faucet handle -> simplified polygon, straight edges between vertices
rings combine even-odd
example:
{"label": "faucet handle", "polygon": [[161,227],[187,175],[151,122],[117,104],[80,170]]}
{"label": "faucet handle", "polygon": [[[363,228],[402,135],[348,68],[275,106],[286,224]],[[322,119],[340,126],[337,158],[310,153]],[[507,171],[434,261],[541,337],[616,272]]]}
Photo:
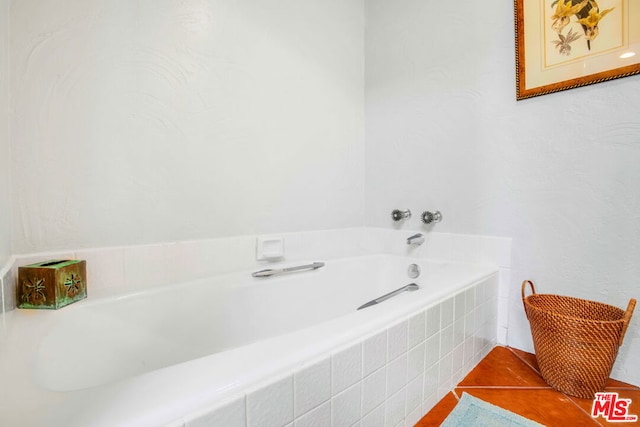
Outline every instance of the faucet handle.
{"label": "faucet handle", "polygon": [[422,222],[427,225],[433,223],[441,222],[442,218],[442,214],[438,211],[432,212],[428,211],[424,211],[421,216]]}
{"label": "faucet handle", "polygon": [[397,222],[403,220],[407,219],[407,220],[411,218],[411,211],[408,209],[402,211],[397,209],[395,209],[394,211],[393,209],[391,216],[393,220]]}

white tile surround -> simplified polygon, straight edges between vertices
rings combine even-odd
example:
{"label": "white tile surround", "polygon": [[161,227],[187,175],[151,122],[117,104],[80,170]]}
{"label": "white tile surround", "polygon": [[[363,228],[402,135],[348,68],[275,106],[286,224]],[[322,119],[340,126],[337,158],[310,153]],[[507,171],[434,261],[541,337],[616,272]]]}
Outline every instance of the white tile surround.
{"label": "white tile surround", "polygon": [[[408,247],[405,242],[411,231],[374,228],[351,228],[314,232],[285,234],[285,261],[318,260],[375,253],[387,253],[417,257],[494,264],[500,273],[418,311],[374,334],[302,365],[287,373],[223,402],[217,402],[197,413],[187,414],[169,425],[177,426],[412,426],[497,343],[505,343],[507,326],[506,312],[511,240],[506,238],[456,235],[428,232],[425,244],[419,247]],[[5,312],[15,308],[14,289],[18,266],[53,258],[75,258],[88,260],[88,296],[136,290],[228,272],[264,267],[267,263],[255,261],[255,235],[235,238],[217,239],[141,246],[70,251],[13,257],[11,265],[2,270],[2,307]]]}
{"label": "white tile surround", "polygon": [[[190,427],[201,426],[295,426],[412,426],[481,360],[496,343],[496,332],[498,279],[494,276],[418,312],[385,329],[298,369],[235,398],[205,409],[200,413],[190,415],[169,425]],[[462,332],[458,338],[451,332],[458,323]]]}
{"label": "white tile surround", "polygon": [[[255,260],[257,236],[241,236],[236,237],[176,242],[147,245],[70,250],[13,256],[8,264],[0,269],[0,278],[2,282],[2,311],[15,309],[15,283],[19,266],[51,259],[83,259],[87,261],[88,293],[98,296],[120,292],[138,290],[238,271],[264,268],[269,262]],[[502,237],[479,236],[434,232],[427,232],[425,244],[415,247],[406,245],[406,238],[419,230],[394,230],[382,228],[359,227],[353,228],[277,234],[285,239],[285,255],[282,261],[289,262],[308,260],[322,260],[370,254],[384,254],[405,255],[422,258],[492,264],[499,268],[501,276],[501,302],[506,303],[511,260],[511,239]],[[506,328],[506,319],[501,325]],[[499,315],[504,317],[506,312]]]}

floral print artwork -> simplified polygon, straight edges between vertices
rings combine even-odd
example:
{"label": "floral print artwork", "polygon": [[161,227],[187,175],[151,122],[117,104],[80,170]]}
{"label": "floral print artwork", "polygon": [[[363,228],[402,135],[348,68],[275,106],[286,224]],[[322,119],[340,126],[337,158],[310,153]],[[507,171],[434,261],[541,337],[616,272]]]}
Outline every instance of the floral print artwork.
{"label": "floral print artwork", "polygon": [[[572,56],[572,44],[577,43],[586,43],[587,50],[591,51],[593,43],[599,35],[599,28],[602,23],[603,18],[615,9],[615,7],[604,9],[601,8],[597,1],[593,0],[552,0],[551,7],[553,11],[550,17],[551,21],[551,29],[557,33],[557,39],[552,41],[558,53],[564,56]],[[576,27],[581,29],[581,31],[576,31]]]}

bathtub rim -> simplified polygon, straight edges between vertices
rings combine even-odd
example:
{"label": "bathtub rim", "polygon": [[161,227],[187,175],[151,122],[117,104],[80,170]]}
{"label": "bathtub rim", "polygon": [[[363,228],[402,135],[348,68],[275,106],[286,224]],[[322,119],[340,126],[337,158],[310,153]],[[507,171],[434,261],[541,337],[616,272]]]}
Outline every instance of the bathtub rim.
{"label": "bathtub rim", "polygon": [[[411,301],[407,298],[398,298],[345,317],[352,319],[357,317],[362,321],[351,328],[344,330],[344,317],[230,350],[187,361],[129,378],[89,389],[61,392],[32,387],[30,391],[36,392],[36,396],[30,395],[17,396],[11,392],[13,398],[43,399],[47,402],[61,401],[66,402],[73,401],[75,406],[83,409],[76,413],[72,423],[64,409],[58,409],[44,418],[55,425],[55,417],[68,421],[70,425],[111,425],[123,423],[146,425],[150,422],[162,424],[208,408],[222,405],[226,402],[246,395],[278,379],[285,377],[327,355],[339,351],[404,321],[418,311],[428,308],[497,274],[499,270],[495,265],[448,262],[451,266],[468,270],[466,276],[469,280],[457,279],[452,288],[432,298],[425,294],[419,299]],[[216,372],[198,376],[200,369],[235,357],[246,361],[254,359],[260,355],[253,371],[247,373],[244,365],[234,365],[234,369],[224,373]],[[277,358],[284,344],[294,342],[301,348],[282,358]],[[189,377],[188,383],[164,393],[167,383],[177,383]],[[318,340],[309,330],[330,338]],[[136,401],[135,396],[145,396],[144,402]],[[268,361],[264,362],[264,354],[272,354]],[[102,421],[98,424],[93,423],[97,417]]]}

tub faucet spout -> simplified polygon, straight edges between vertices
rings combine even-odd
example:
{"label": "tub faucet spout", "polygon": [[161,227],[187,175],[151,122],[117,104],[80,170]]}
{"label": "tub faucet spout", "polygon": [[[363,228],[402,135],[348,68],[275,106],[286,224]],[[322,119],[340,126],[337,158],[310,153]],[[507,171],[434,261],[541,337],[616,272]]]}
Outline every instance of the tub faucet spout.
{"label": "tub faucet spout", "polygon": [[418,233],[414,235],[413,235],[408,238],[407,239],[407,244],[410,245],[414,245],[418,246],[424,243],[425,241],[425,237],[422,233]]}

